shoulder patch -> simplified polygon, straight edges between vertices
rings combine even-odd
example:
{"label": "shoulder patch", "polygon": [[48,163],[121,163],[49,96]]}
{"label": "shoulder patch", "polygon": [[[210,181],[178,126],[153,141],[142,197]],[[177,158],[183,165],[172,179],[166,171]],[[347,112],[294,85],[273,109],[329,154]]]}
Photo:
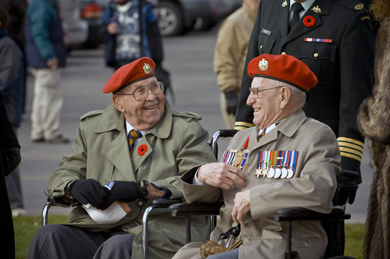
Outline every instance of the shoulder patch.
{"label": "shoulder patch", "polygon": [[348,0],[350,1],[344,0],[339,0],[337,1],[333,1],[334,3],[345,7],[356,12],[357,11],[359,11],[365,8],[366,11],[368,7],[365,7],[363,3],[356,0]]}
{"label": "shoulder patch", "polygon": [[172,115],[178,117],[180,117],[184,119],[188,119],[186,120],[188,121],[192,119],[193,120],[198,121],[202,119],[201,116],[195,113],[186,111],[184,112],[180,112],[172,109]]}
{"label": "shoulder patch", "polygon": [[88,119],[92,118],[101,114],[102,114],[104,110],[93,110],[95,111],[91,111],[87,113],[86,113],[80,117],[80,121],[84,121]]}

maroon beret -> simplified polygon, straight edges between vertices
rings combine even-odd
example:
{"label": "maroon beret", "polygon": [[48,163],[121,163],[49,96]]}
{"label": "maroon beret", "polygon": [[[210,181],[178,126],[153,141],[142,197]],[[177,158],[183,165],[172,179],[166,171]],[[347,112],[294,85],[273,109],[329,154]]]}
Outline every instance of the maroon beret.
{"label": "maroon beret", "polygon": [[147,57],[143,57],[130,63],[119,68],[111,77],[108,81],[103,88],[103,93],[112,93],[116,91],[122,87],[126,85],[149,78],[154,76],[155,64],[153,60]]}
{"label": "maroon beret", "polygon": [[305,63],[294,57],[289,55],[278,55],[264,54],[251,60],[248,65],[247,70],[248,74],[251,78],[256,77],[263,77],[285,82],[294,86],[306,92],[316,85],[318,81],[316,76],[309,68]]}

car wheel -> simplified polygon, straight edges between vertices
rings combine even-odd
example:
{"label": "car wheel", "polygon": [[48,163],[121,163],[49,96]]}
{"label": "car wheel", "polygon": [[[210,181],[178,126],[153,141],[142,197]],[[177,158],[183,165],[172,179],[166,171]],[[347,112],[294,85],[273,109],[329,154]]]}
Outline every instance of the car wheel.
{"label": "car wheel", "polygon": [[182,34],[184,28],[182,12],[181,12],[179,7],[173,3],[164,1],[159,3],[159,17],[158,24],[160,31],[161,35],[166,36],[176,36]]}

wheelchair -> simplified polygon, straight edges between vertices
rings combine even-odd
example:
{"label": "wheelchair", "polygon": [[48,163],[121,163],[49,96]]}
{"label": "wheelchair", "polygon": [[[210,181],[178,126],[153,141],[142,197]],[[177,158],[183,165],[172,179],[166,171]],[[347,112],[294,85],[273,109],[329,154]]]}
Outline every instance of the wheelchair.
{"label": "wheelchair", "polygon": [[[343,256],[344,252],[344,220],[350,219],[351,215],[345,212],[343,207],[335,206],[330,214],[323,214],[305,209],[301,208],[279,209],[273,219],[278,222],[284,221],[287,222],[287,243],[285,255],[285,259],[300,259],[298,252],[292,251],[291,239],[292,237],[292,221],[318,220],[323,222],[323,226],[328,238],[328,243],[324,257],[324,259],[356,259],[348,256]],[[181,216],[186,217],[186,243],[191,242],[191,216],[211,216],[210,234],[215,227],[217,222],[216,218],[219,214],[219,208],[225,204],[223,202],[211,203],[184,203],[179,199],[176,200],[161,198],[153,200],[151,207],[147,207],[143,216],[142,237],[142,244],[145,259],[148,259],[148,218],[150,213],[154,210],[162,212],[170,213],[173,217],[177,217]],[[213,135],[209,144],[213,150],[216,159],[218,159],[218,139],[221,138],[233,137],[238,130],[219,130]],[[41,224],[44,227],[48,222],[48,214],[50,207],[55,204],[49,197],[43,208]],[[358,173],[349,171],[343,171],[338,174],[353,180],[358,179]]]}

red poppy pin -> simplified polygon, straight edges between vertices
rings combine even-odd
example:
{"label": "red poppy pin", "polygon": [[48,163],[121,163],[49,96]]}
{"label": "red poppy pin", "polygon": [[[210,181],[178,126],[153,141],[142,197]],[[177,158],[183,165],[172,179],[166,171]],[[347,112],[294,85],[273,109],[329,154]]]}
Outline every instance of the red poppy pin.
{"label": "red poppy pin", "polygon": [[147,150],[147,148],[148,148],[146,144],[143,144],[139,146],[138,150],[138,154],[141,156],[145,154]]}
{"label": "red poppy pin", "polygon": [[315,18],[313,16],[309,15],[305,17],[304,16],[303,22],[306,27],[311,27],[315,25]]}

